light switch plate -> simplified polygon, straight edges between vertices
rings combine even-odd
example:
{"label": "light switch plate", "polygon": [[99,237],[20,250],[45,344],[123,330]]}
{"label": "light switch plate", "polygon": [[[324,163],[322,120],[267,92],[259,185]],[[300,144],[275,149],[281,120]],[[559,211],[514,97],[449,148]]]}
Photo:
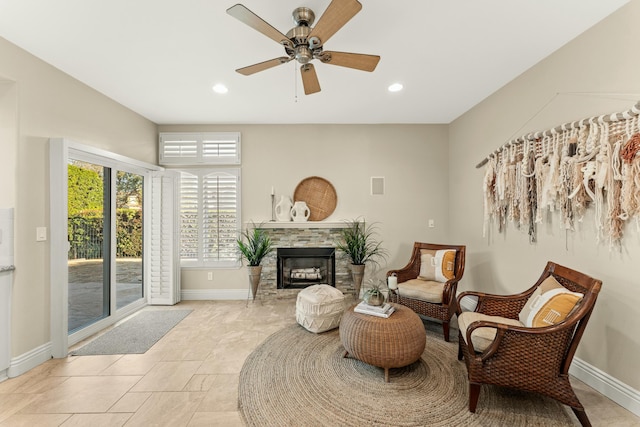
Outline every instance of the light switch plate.
{"label": "light switch plate", "polygon": [[36,241],[46,241],[47,239],[47,228],[45,227],[37,227],[36,232]]}

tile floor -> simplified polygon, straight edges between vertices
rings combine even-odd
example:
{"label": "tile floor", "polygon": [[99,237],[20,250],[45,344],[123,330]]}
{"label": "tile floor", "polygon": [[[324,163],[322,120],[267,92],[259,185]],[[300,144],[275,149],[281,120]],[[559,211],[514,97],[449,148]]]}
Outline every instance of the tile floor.
{"label": "tile floor", "polygon": [[[149,307],[144,310],[168,310],[178,308],[191,308],[195,310],[146,353],[137,355],[93,356],[79,356],[51,360],[18,377],[0,383],[0,426],[110,426],[241,426],[242,422],[237,411],[237,388],[239,373],[245,359],[257,345],[272,333],[287,325],[295,323],[295,299],[262,302],[226,301],[186,301],[174,307]],[[640,419],[577,380],[573,383],[594,426],[640,426]]]}

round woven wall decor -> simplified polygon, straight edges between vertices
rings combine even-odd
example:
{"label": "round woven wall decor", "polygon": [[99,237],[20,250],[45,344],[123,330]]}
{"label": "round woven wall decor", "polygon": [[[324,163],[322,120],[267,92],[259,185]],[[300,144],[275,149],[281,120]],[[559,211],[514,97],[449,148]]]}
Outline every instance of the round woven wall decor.
{"label": "round woven wall decor", "polygon": [[337,202],[337,195],[335,189],[331,183],[325,179],[317,176],[313,176],[304,179],[298,184],[294,192],[294,201],[305,201],[310,211],[309,221],[320,221],[325,219],[332,214],[335,209]]}

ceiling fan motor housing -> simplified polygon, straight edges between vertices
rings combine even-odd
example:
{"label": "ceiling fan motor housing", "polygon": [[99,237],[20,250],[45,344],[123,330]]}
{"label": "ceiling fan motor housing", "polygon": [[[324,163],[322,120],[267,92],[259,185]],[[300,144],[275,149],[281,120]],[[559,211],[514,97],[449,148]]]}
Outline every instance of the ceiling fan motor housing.
{"label": "ceiling fan motor housing", "polygon": [[310,26],[315,20],[315,14],[311,9],[304,7],[299,7],[293,11],[292,15],[293,19],[297,26],[289,30],[286,35],[293,43],[293,50],[285,45],[285,50],[288,55],[295,58],[300,64],[306,64],[314,58],[314,52],[310,49],[308,41],[308,36],[312,29]]}

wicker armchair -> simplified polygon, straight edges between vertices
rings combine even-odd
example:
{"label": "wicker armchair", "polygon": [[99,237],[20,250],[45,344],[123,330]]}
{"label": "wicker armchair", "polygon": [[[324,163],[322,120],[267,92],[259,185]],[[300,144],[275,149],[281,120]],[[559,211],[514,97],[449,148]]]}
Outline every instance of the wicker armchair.
{"label": "wicker armchair", "polygon": [[434,300],[437,302],[430,302],[426,300],[403,296],[399,290],[390,290],[389,295],[389,301],[403,305],[408,307],[418,314],[435,319],[440,320],[443,326],[443,333],[445,341],[449,342],[449,324],[452,317],[456,312],[456,296],[457,286],[463,275],[465,266],[465,253],[466,247],[461,245],[449,245],[415,242],[409,263],[401,269],[388,271],[386,276],[397,275],[398,286],[402,288],[402,283],[418,278],[421,268],[421,250],[425,249],[434,251],[451,249],[456,251],[454,269],[454,277],[446,282],[442,283],[442,293],[441,297]]}
{"label": "wicker armchair", "polygon": [[[503,321],[474,321],[466,325],[466,315],[479,316],[471,312],[457,314],[460,326],[458,360],[464,359],[467,367],[469,382],[469,411],[475,412],[482,383],[514,388],[543,394],[571,407],[582,426],[591,426],[585,411],[572,388],[569,379],[568,370],[595,304],[601,285],[601,281],[549,261],[544,271],[534,286],[520,294],[503,296],[486,294],[478,292],[463,292],[458,297],[458,308],[462,298],[469,296],[479,297],[475,312],[505,318]],[[585,294],[582,300],[565,320],[550,326],[527,328],[518,322],[519,314],[534,291],[548,276],[553,276],[559,283],[570,291]],[[472,332],[479,328],[495,328],[495,338],[484,351],[478,352],[474,346]]]}

